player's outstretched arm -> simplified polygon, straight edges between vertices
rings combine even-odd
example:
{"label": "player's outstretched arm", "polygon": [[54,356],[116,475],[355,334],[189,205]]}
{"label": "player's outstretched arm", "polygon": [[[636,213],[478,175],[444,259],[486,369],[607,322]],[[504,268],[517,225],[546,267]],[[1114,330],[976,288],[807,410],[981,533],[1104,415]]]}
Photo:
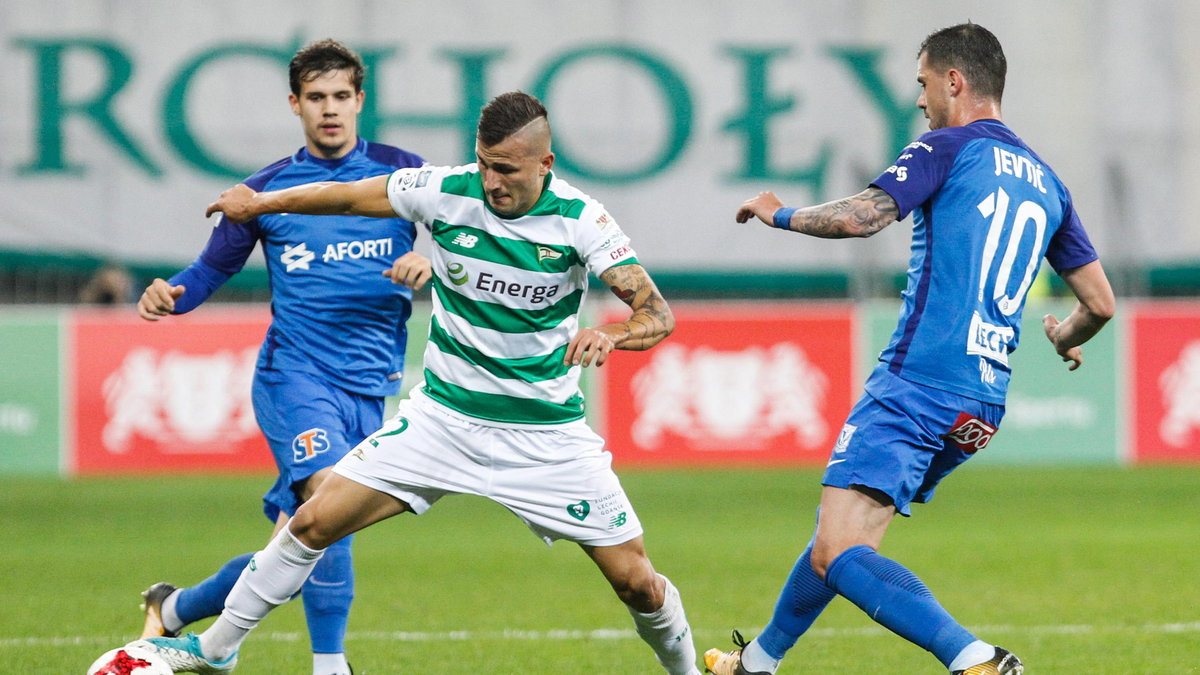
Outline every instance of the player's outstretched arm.
{"label": "player's outstretched arm", "polygon": [[291,213],[315,215],[356,215],[381,218],[392,217],[396,215],[387,197],[386,189],[388,176],[383,175],[350,182],[316,182],[270,192],[257,192],[241,183],[223,192],[218,199],[206,208],[206,218],[220,211],[232,222],[241,223],[261,215],[276,213]]}
{"label": "player's outstretched arm", "polygon": [[644,268],[638,264],[625,264],[608,268],[599,277],[618,298],[630,306],[632,313],[627,320],[590,328],[581,328],[568,346],[564,361],[568,365],[603,365],[609,353],[615,349],[640,351],[650,349],[674,331],[675,323],[671,310]]}
{"label": "player's outstretched arm", "polygon": [[1046,336],[1064,361],[1069,363],[1069,370],[1076,370],[1083,362],[1081,345],[1099,332],[1115,313],[1115,297],[1108,279],[1099,261],[1094,261],[1083,266],[1063,271],[1059,274],[1079,300],[1071,313],[1061,323],[1051,313],[1043,316],[1043,325]]}
{"label": "player's outstretched arm", "polygon": [[898,219],[899,211],[895,200],[882,189],[872,186],[855,195],[815,206],[803,208],[785,208],[774,192],[763,192],[743,203],[739,208],[735,217],[738,223],[743,223],[754,217],[771,226],[823,238],[869,237]]}

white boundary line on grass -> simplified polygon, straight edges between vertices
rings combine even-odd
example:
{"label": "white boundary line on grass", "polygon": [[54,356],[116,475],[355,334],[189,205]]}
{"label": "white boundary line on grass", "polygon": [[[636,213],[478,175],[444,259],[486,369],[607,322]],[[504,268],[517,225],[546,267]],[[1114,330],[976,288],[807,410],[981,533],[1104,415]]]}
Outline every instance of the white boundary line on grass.
{"label": "white boundary line on grass", "polygon": [[[434,642],[480,640],[521,641],[570,640],[615,640],[638,639],[636,632],[630,629],[560,630],[539,631],[515,630],[487,631],[350,631],[345,638],[350,641]],[[972,627],[971,631],[988,635],[1001,633],[1054,635],[1071,634],[1171,634],[1200,633],[1200,621],[1156,624],[1128,625],[1109,624],[1105,625],[1086,624],[1031,626],[1003,625]],[[0,648],[21,647],[56,647],[86,645],[106,645],[123,644],[129,641],[129,636],[75,636],[71,637],[46,637],[0,638]],[[852,629],[813,629],[806,634],[810,637],[840,638],[880,635],[888,633],[883,627],[872,626]],[[307,637],[297,632],[266,632],[256,635],[261,639],[282,642],[299,642]],[[706,636],[725,635],[725,630],[705,629],[698,632]]]}

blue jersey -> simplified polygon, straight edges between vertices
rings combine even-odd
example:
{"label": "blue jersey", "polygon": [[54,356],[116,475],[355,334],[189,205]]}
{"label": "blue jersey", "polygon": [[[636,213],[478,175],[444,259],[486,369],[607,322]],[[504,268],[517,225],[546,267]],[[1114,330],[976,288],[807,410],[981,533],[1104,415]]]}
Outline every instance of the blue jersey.
{"label": "blue jersey", "polygon": [[1070,194],[1054,172],[1012,131],[998,120],[981,120],[966,126],[939,129],[925,134],[904,149],[898,160],[872,183],[895,198],[901,218],[912,212],[914,225],[910,264],[899,324],[880,359],[884,368],[904,379],[990,403],[1004,404],[1010,374],[1009,355],[1019,343],[1022,308],[1043,256],[1056,271],[1075,268],[1098,259],[1072,205]]}
{"label": "blue jersey", "polygon": [[[378,219],[361,217],[270,214],[236,225],[222,217],[198,259],[169,281],[187,287],[183,296],[176,301],[176,313],[188,312],[203,302],[222,284],[241,269],[257,243],[261,242],[271,285],[272,322],[259,354],[257,368],[308,372],[349,391],[374,396],[398,394],[407,338],[405,324],[411,312],[411,290],[382,276],[395,259],[412,250],[416,232],[412,222],[399,218]],[[420,156],[389,146],[359,140],[353,151],[338,160],[317,159],[304,148],[252,175],[244,182],[256,191],[275,190],[318,181],[347,182],[423,165]]]}

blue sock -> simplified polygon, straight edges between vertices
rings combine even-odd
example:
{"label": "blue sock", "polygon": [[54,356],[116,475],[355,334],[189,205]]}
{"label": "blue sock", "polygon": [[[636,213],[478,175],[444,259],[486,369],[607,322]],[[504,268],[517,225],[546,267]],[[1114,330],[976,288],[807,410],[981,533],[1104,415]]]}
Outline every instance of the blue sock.
{"label": "blue sock", "polygon": [[182,589],[177,596],[175,610],[179,618],[186,625],[202,619],[220,614],[224,607],[226,597],[254,553],[245,553],[230,560],[223,565],[218,572],[196,585]]}
{"label": "blue sock", "polygon": [[344,653],[344,640],[350,608],[354,594],[354,577],[352,565],[351,546],[352,537],[348,536],[327,548],[323,556],[302,588],[301,595],[306,615],[313,653]]}
{"label": "blue sock", "polygon": [[779,597],[771,621],[755,639],[768,655],[780,661],[800,637],[812,624],[836,594],[812,569],[810,557],[812,546],[811,542],[795,564]]}
{"label": "blue sock", "polygon": [[963,648],[977,639],[954,620],[940,605],[929,590],[917,576],[900,564],[880,555],[867,546],[856,546],[840,554],[829,567],[826,577],[827,585],[859,607],[874,620],[900,636],[929,651],[945,665],[949,664]]}

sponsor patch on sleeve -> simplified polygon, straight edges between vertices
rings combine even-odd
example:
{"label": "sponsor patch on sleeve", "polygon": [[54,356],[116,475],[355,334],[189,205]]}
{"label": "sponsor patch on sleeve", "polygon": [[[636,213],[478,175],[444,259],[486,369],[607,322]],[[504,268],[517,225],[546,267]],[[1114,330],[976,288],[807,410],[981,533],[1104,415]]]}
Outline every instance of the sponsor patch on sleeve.
{"label": "sponsor patch on sleeve", "polygon": [[395,192],[403,192],[411,189],[423,187],[428,184],[429,178],[432,172],[428,169],[414,168],[406,168],[395,171],[389,180],[390,184],[391,190]]}

